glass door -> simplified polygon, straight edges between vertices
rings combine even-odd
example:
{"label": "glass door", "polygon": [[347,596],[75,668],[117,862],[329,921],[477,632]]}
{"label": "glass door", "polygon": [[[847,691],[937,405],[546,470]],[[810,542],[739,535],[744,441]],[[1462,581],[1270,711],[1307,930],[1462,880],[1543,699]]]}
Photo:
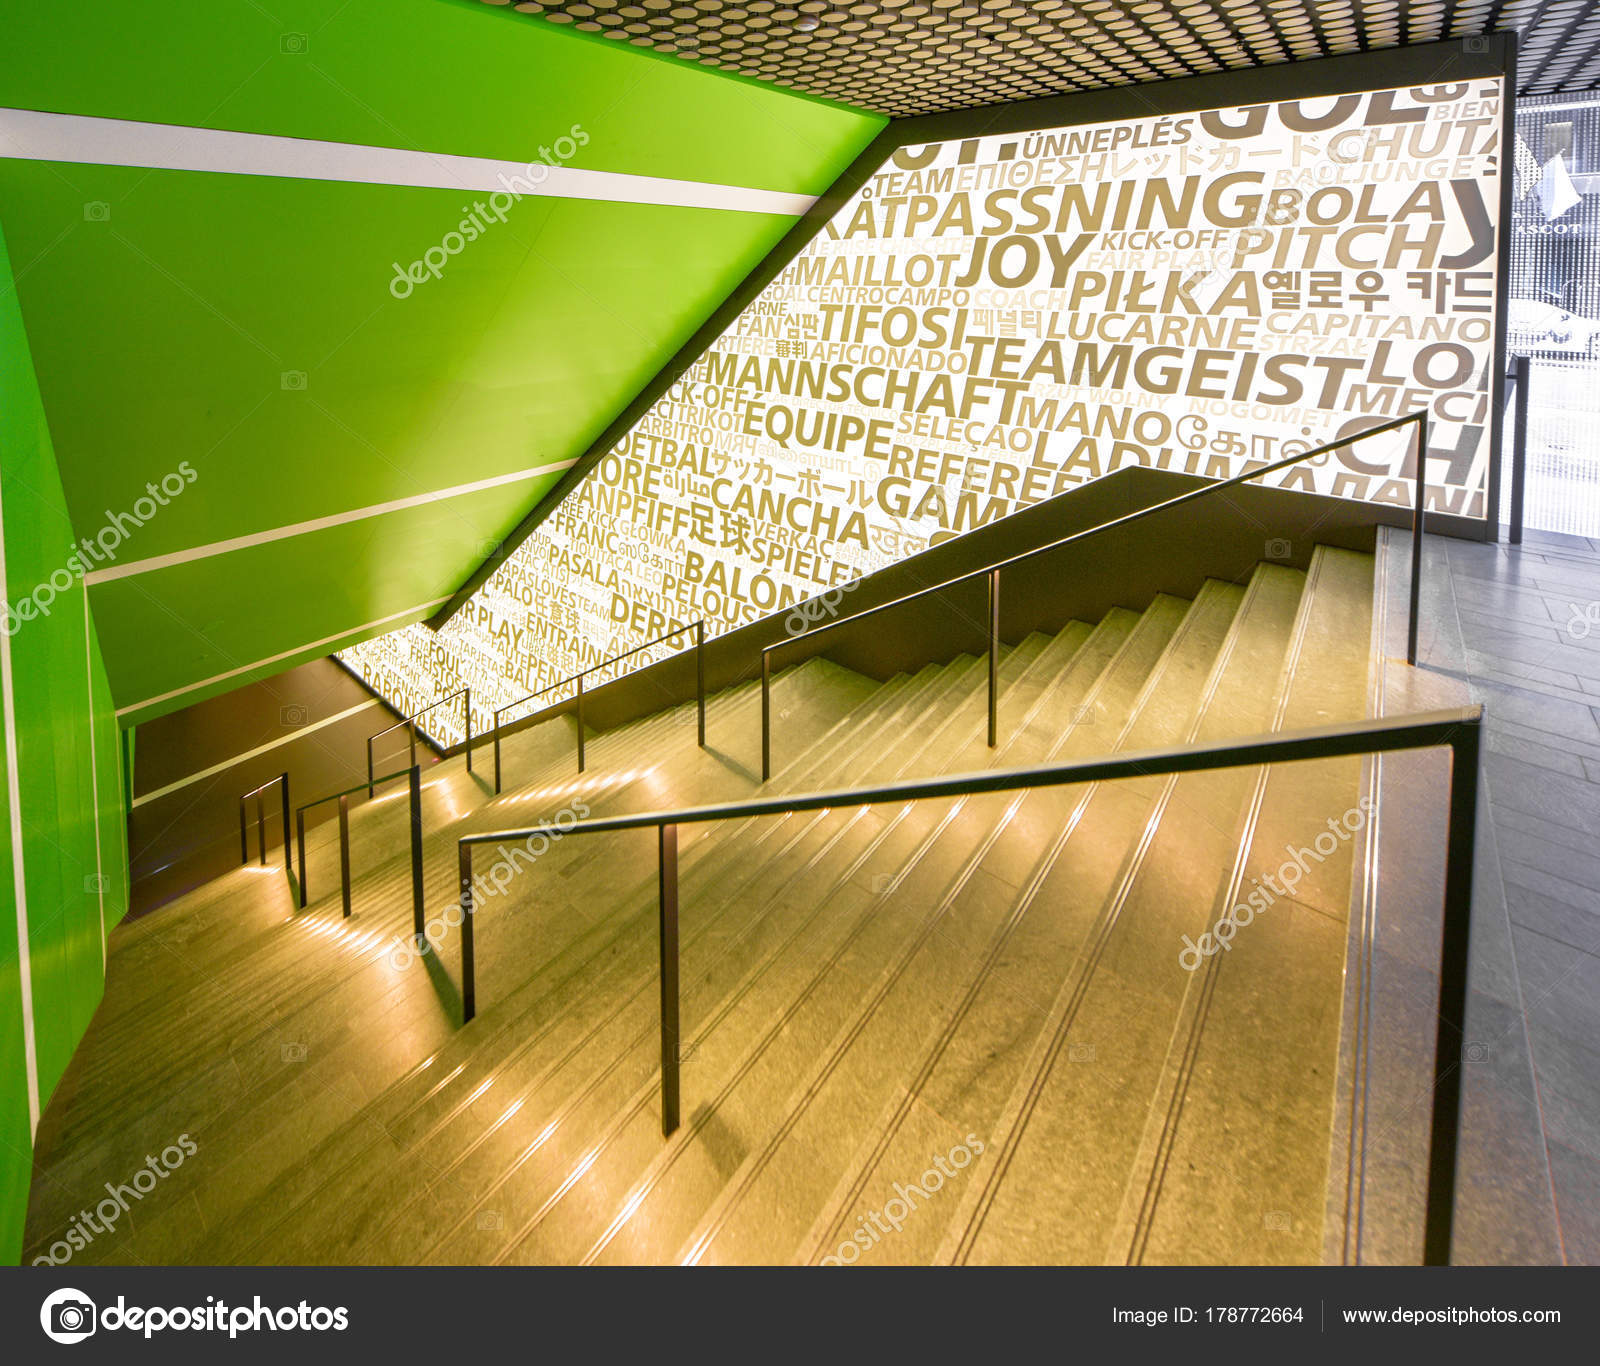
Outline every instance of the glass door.
{"label": "glass door", "polygon": [[[1526,528],[1600,538],[1600,93],[1525,98],[1517,104],[1508,336],[1508,352],[1530,357],[1525,524]],[[1508,516],[1510,478],[1503,481],[1502,524]]]}

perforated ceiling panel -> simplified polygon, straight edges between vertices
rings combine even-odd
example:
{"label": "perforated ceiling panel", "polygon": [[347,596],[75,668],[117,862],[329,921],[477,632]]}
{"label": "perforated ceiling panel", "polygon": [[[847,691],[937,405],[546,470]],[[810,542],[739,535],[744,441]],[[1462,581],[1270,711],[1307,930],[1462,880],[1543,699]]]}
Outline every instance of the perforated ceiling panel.
{"label": "perforated ceiling panel", "polygon": [[1081,4],[890,0],[839,6],[812,0],[786,5],[764,0],[641,0],[637,3],[525,3],[513,7],[535,18],[895,116],[923,114],[1120,85],[1515,29],[1522,34],[1521,93],[1590,89],[1600,85],[1600,7],[1590,0],[1088,0]]}

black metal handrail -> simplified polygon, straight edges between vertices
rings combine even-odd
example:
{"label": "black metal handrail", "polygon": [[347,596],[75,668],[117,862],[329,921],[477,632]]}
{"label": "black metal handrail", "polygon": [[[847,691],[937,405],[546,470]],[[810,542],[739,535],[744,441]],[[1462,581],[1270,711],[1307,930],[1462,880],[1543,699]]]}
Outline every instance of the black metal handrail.
{"label": "black metal handrail", "polygon": [[1425,1263],[1449,1262],[1460,1116],[1460,1068],[1467,998],[1472,880],[1482,708],[1476,707],[1280,732],[1186,747],[1126,753],[1029,768],[1000,769],[857,788],[584,820],[564,826],[553,823],[463,836],[458,842],[463,1024],[475,1017],[472,848],[480,844],[656,827],[658,833],[659,887],[660,1036],[663,1134],[671,1134],[679,1124],[678,825],[1122,779],[1442,747],[1451,749],[1438,1022],[1436,1034],[1424,1250]]}
{"label": "black metal handrail", "polygon": [[[675,628],[639,645],[496,709],[493,713],[494,793],[501,793],[501,715],[569,684],[576,684],[574,701],[576,710],[578,772],[586,771],[583,680],[589,675],[598,672],[691,629],[696,632],[696,655],[698,722],[698,745],[704,749],[706,739],[705,670],[704,666],[705,622],[701,619]],[[549,710],[563,703],[555,703]]]}
{"label": "black metal handrail", "polygon": [[1012,556],[987,567],[959,575],[870,608],[819,625],[762,648],[760,665],[761,703],[762,781],[771,777],[771,728],[770,715],[771,655],[803,640],[983,577],[988,579],[987,627],[988,643],[988,746],[994,748],[998,740],[1000,571],[1082,540],[1329,453],[1347,445],[1415,423],[1417,427],[1416,503],[1413,520],[1413,543],[1408,662],[1416,663],[1427,447],[1428,416],[1426,410],[1419,410],[1266,466],[1206,486]]}
{"label": "black metal handrail", "polygon": [[1513,435],[1508,542],[1519,545],[1523,541],[1528,407],[1530,394],[1531,358],[1525,355],[1513,356],[1505,381],[1515,395],[1515,408],[1513,414]]}
{"label": "black metal handrail", "polygon": [[368,778],[367,786],[368,798],[372,797],[375,784],[373,756],[373,741],[403,727],[408,729],[409,745],[409,766],[416,766],[416,746],[417,730],[415,724],[417,718],[459,697],[464,697],[465,741],[466,770],[472,772],[471,687],[464,687],[368,737],[366,743],[366,754]]}
{"label": "black metal handrail", "polygon": [[339,806],[338,816],[340,849],[342,913],[346,919],[351,915],[351,878],[349,844],[349,797],[365,790],[371,795],[372,787],[403,776],[409,776],[410,837],[411,845],[414,923],[416,935],[424,934],[422,859],[422,829],[420,795],[420,766],[413,765],[339,792],[329,794],[297,807],[295,815],[296,837],[300,870],[298,904],[303,909],[307,904],[307,859],[305,829],[305,812],[315,807],[337,799]]}
{"label": "black metal handrail", "polygon": [[241,864],[247,864],[249,860],[248,826],[246,812],[246,803],[250,797],[255,797],[259,854],[259,862],[264,867],[266,863],[266,844],[264,792],[275,784],[281,784],[282,822],[286,872],[292,869],[292,859],[290,854],[289,817],[290,805],[288,772],[283,772],[239,797],[239,806],[241,841]]}

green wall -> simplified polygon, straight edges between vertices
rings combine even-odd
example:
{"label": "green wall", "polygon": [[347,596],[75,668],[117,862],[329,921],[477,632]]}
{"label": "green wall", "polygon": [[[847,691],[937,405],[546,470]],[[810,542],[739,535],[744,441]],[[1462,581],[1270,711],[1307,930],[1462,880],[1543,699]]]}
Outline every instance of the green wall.
{"label": "green wall", "polygon": [[[63,568],[71,585],[30,620],[6,614],[9,679],[3,698],[6,724],[0,728],[0,1040],[0,1259],[14,1263],[20,1252],[32,1167],[32,1130],[25,1038],[31,1032],[35,1048],[38,1104],[46,1103],[97,1006],[103,988],[104,932],[127,907],[127,860],[119,738],[109,684],[83,585],[69,570],[75,539],[22,323],[7,245],[0,233],[0,516],[6,603],[14,609]],[[17,904],[18,853],[25,904],[31,1002],[25,1004]]]}
{"label": "green wall", "polygon": [[[197,477],[116,549],[119,567],[577,458],[796,220],[786,214],[529,196],[407,299],[390,294],[395,264],[413,262],[457,225],[473,195],[433,188],[1,158],[4,545],[10,598],[24,596],[156,483],[187,464]],[[174,0],[157,7],[81,0],[67,22],[48,8],[9,7],[0,70],[0,106],[530,163],[576,124],[588,135],[573,167],[808,195],[822,193],[886,120],[462,0],[283,0],[268,7]],[[101,895],[89,892],[98,829],[108,926],[124,913],[126,856],[117,721],[128,726],[414,620],[450,594],[558,480],[553,472],[144,572],[68,592],[11,638],[15,745],[0,737],[17,779],[40,1105],[48,1100],[102,990]],[[16,1255],[29,1180],[31,1141],[15,907],[0,920],[0,1252]],[[11,797],[0,783],[0,885],[12,889]]]}
{"label": "green wall", "polygon": [[[395,263],[412,263],[456,226],[472,196],[449,189],[0,159],[0,211],[69,509],[79,536],[90,536],[185,460],[199,478],[116,551],[125,564],[577,458],[793,223],[791,215],[529,196],[403,301],[390,295]],[[289,0],[265,7],[178,0],[153,8],[114,0],[81,0],[68,25],[46,7],[7,14],[0,106],[527,162],[576,124],[588,135],[573,167],[813,195],[826,189],[886,120],[545,24],[471,0]],[[90,587],[114,694],[126,724],[195,702],[351,642],[365,625],[449,596],[557,481],[552,474]],[[365,631],[378,635],[423,612]]]}

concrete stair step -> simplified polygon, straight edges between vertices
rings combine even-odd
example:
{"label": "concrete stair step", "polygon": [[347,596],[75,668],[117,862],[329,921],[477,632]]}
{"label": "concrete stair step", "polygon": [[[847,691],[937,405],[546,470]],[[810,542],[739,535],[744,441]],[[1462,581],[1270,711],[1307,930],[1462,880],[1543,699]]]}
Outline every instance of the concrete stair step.
{"label": "concrete stair step", "polygon": [[[594,1104],[596,1088],[620,1085],[630,1066],[646,1077],[656,1065],[654,999],[654,865],[651,861],[649,887],[638,889],[635,972],[623,1005],[630,1009],[625,1020],[609,1016],[610,1034],[582,1038],[581,1047],[561,1055],[557,1065],[547,1061],[530,1083],[539,1090],[539,1113],[547,1117],[542,1143],[530,1153],[514,1150],[522,1137],[511,1132],[497,1138],[514,1149],[510,1153],[487,1152],[475,1140],[475,1124],[457,1124],[463,1154],[491,1180],[506,1159],[520,1172],[540,1148],[556,1148],[569,1132],[582,1133],[582,1124],[570,1120],[575,1107]],[[758,931],[767,927],[761,910],[768,894],[753,883],[748,868],[740,878],[706,877],[700,886],[720,887],[724,899],[707,907],[709,924],[704,931],[686,918],[685,966],[701,961],[701,950],[706,950],[713,971],[737,975],[746,961],[762,962],[761,937],[750,940],[750,920]],[[979,663],[967,659],[933,673],[926,687],[906,697],[900,709],[912,720],[944,709],[951,688],[970,688]],[[788,861],[771,880],[779,888],[792,884],[795,858],[802,859],[827,832],[825,819],[806,828],[795,823],[791,839],[773,853]],[[896,752],[896,729],[889,728],[877,737],[882,750],[856,748],[857,758],[871,768],[914,760],[916,753]],[[477,1191],[481,1183],[455,1180],[433,1192],[435,1204],[466,1188]],[[431,1206],[421,1217],[424,1226],[437,1228],[446,1216]],[[426,1139],[429,1152],[437,1152],[442,1137],[437,1130]],[[727,943],[734,950],[732,966],[714,948]],[[696,904],[697,886],[685,885],[685,904]],[[603,1000],[601,993],[586,993],[585,1002]],[[374,1232],[362,1228],[370,1250]],[[848,817],[837,817],[832,825],[848,825]],[[745,850],[737,861],[753,861]],[[499,1233],[497,1226],[474,1232]],[[939,739],[935,728],[927,742]],[[781,817],[796,823],[804,817]],[[394,1215],[385,1228],[395,1228]]]}
{"label": "concrete stair step", "polygon": [[[1083,793],[1066,789],[982,798],[969,804],[972,823],[983,840],[973,859],[952,878],[947,872],[923,893],[925,930],[881,977],[870,1007],[835,1033],[812,1074],[788,1104],[786,1120],[755,1151],[691,1234],[682,1255],[694,1260],[742,1260],[752,1239],[762,1238],[792,1256],[884,1106],[913,1066],[910,1060],[939,1027],[939,1021],[983,957],[984,947],[998,929],[1036,852],[1039,827],[1072,822],[1071,806]],[[1084,702],[1064,698],[1067,716],[1095,718],[1072,726],[1038,760],[1058,760],[1122,746],[1133,736],[1160,731],[1195,665],[1216,651],[1233,613],[1238,591],[1209,585],[1194,604],[1158,598]],[[1026,809],[1038,824],[1018,824],[1019,839],[1009,844],[1003,835]]]}
{"label": "concrete stair step", "polygon": [[[683,826],[680,833],[683,1124],[660,1135],[654,838],[647,832],[555,840],[539,851],[478,848],[477,978],[479,1017],[459,1025],[460,934],[441,925],[433,952],[401,968],[393,956],[412,930],[404,785],[351,809],[354,916],[340,916],[335,822],[308,829],[312,903],[298,912],[281,869],[241,869],[116,932],[106,1000],[43,1122],[26,1245],[47,1247],[100,1182],[187,1132],[199,1142],[206,1180],[162,1184],[77,1260],[204,1263],[1297,1262],[1321,1257],[1340,1052],[1355,843],[1327,825],[1355,811],[1362,764],[1353,759]],[[1372,607],[1372,557],[1319,547],[1307,573],[1263,564],[1244,587],[1222,583],[1024,640],[1001,654],[998,746],[986,745],[987,660],[966,655],[879,683],[817,658],[774,677],[774,778],[759,783],[759,689],[745,682],[708,698],[708,748],[699,749],[692,703],[586,737],[588,772],[576,773],[574,718],[559,714],[502,741],[505,793],[494,796],[488,746],[424,770],[425,892],[431,916],[454,902],[458,838],[574,814],[638,811],[1189,743],[1363,715]],[[1278,886],[1224,950],[1180,956],[1227,912]]]}
{"label": "concrete stair step", "polygon": [[[1063,979],[1084,947],[1097,891],[1128,884],[1141,847],[1136,839],[1118,875],[1104,857],[1105,845],[1086,844],[1075,832],[1092,813],[1081,797],[1077,820],[1038,842],[1045,851],[1018,887],[1008,917],[903,1090],[874,1125],[876,1136],[864,1144],[800,1247],[799,1259],[815,1261],[838,1254],[839,1245],[860,1230],[871,1244],[857,1259],[925,1260],[933,1257],[960,1196],[941,1196],[937,1215],[921,1216],[893,1242],[880,1243],[871,1227],[859,1222],[924,1174],[932,1157],[967,1143],[968,1134],[987,1148],[996,1144],[996,1125]],[[1258,643],[1282,653],[1284,632],[1298,594],[1298,575],[1287,575],[1288,613],[1264,611],[1261,575],[1242,598],[1208,679],[1196,691],[1203,709],[1188,731],[1194,735],[1223,698],[1232,698],[1239,675],[1260,666]],[[1069,879],[1092,879],[1075,914],[1041,893],[1066,872]],[[1159,801],[1145,821],[1161,821]]]}
{"label": "concrete stair step", "polygon": [[[900,707],[915,713],[938,706],[938,691],[949,686],[948,680],[941,681],[941,671],[929,670],[924,684],[897,692]],[[648,927],[649,916],[637,916],[636,952],[637,968],[641,981],[653,972],[653,941],[644,931]],[[632,860],[638,865],[638,882],[647,883],[653,890],[654,854],[651,849],[634,851],[648,856]],[[638,1009],[643,1010],[650,1000],[649,992],[642,989],[634,992]],[[451,1088],[457,1093],[463,1092],[471,1079],[472,1069]],[[689,862],[686,881],[698,876],[696,864]],[[589,896],[593,890],[585,887],[584,895]],[[491,1012],[486,1010],[480,1020],[484,1020]],[[892,734],[894,728],[890,727],[887,733]],[[585,992],[585,999],[589,999],[590,993]]]}
{"label": "concrete stair step", "polygon": [[[85,1080],[105,1108],[119,1105],[119,1130],[104,1135],[100,1147],[125,1143],[130,1132],[147,1134],[150,1141],[190,1128],[210,1128],[221,1142],[240,1127],[248,1133],[255,1111],[271,1105],[278,1087],[305,1081],[307,1072],[326,1073],[335,1096],[352,1097],[347,1058],[369,1053],[374,1030],[413,1052],[439,1046],[453,1036],[457,1020],[421,972],[393,985],[387,955],[393,943],[411,933],[409,853],[394,856],[354,881],[355,914],[348,923],[313,909],[281,924],[270,951],[238,945],[251,990],[242,994],[216,966],[195,968],[191,990],[171,993],[182,1012],[151,1020],[126,1044],[110,1033],[94,1039],[111,1085],[90,1071]],[[670,740],[679,747],[681,767],[705,766],[694,744],[695,730],[658,717],[652,727],[661,748]],[[475,822],[469,819],[427,834],[424,865],[454,865],[454,840]],[[584,781],[596,810],[624,809],[640,779],[609,786],[597,775]],[[77,1173],[98,1170],[102,1153],[94,1146],[75,1151],[73,1165],[51,1173],[63,1192],[74,1186]],[[842,669],[816,660],[775,680],[775,696],[785,697],[794,676]],[[563,859],[595,859],[599,851],[574,845],[549,851],[550,871],[558,870]],[[369,1090],[393,1063],[365,1059]],[[852,674],[838,703],[847,707],[863,689]],[[175,1089],[167,1079],[181,1068],[193,1081]],[[165,976],[186,964],[169,950]],[[140,1109],[144,1096],[161,1101],[154,1109]],[[68,1145],[75,1134],[65,1127],[57,1140]],[[293,1066],[285,1066],[284,1046],[294,1049]],[[504,824],[503,814],[476,826]],[[725,698],[710,699],[712,716]],[[367,1090],[355,1089],[355,1099],[369,1099]],[[633,799],[648,806],[651,793]],[[802,696],[801,711],[813,705]]]}
{"label": "concrete stair step", "polygon": [[[1169,1060],[1157,1163],[1138,1181],[1127,1259],[1150,1262],[1315,1263],[1322,1259],[1324,1208],[1329,1189],[1329,1139],[1340,1045],[1342,996],[1360,810],[1360,759],[1273,766],[1255,771],[1250,826],[1238,845],[1230,895],[1213,907],[1218,918],[1254,890],[1265,908],[1235,934],[1230,950],[1211,955],[1189,983],[1193,1003]],[[1294,637],[1291,675],[1277,725],[1286,730],[1360,715],[1364,707],[1366,648],[1372,602],[1370,557],[1319,547]],[[1295,883],[1279,879],[1293,864]]]}

